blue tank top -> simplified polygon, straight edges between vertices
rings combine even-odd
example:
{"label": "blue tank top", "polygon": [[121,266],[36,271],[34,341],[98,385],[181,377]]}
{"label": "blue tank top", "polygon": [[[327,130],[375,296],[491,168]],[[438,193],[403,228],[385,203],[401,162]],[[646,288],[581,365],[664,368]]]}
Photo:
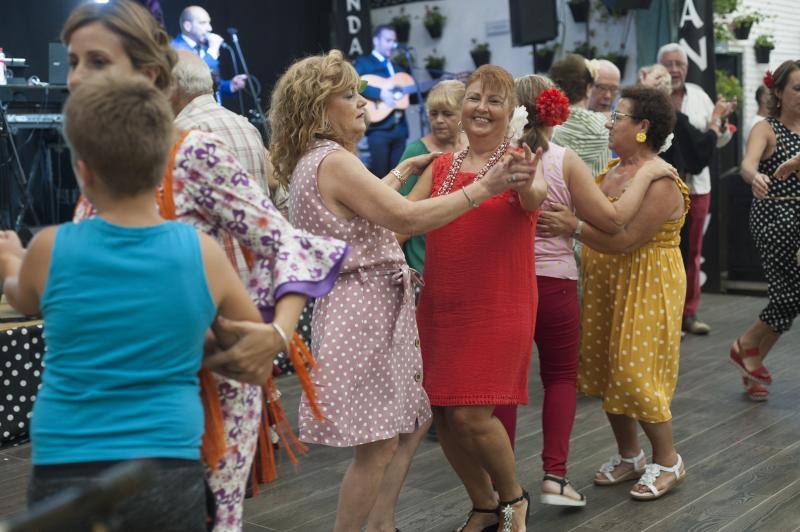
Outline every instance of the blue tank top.
{"label": "blue tank top", "polygon": [[41,304],[46,345],[45,368],[31,423],[32,461],[36,465],[142,458],[169,458],[198,459],[204,421],[197,374],[201,364],[204,334],[217,312],[207,284],[198,235],[193,227],[172,221],[149,227],[119,227],[97,218],[77,224],[68,223],[59,227],[54,242],[50,270]]}

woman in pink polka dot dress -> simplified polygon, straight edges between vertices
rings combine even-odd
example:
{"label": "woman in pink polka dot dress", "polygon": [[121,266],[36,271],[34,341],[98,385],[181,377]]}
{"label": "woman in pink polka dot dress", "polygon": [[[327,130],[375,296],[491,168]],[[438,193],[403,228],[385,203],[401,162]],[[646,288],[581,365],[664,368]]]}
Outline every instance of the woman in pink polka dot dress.
{"label": "woman in pink polka dot dress", "polygon": [[409,175],[419,175],[438,153],[409,158],[380,180],[370,173],[354,154],[356,144],[365,132],[365,99],[359,95],[358,74],[338,51],[307,58],[292,65],[275,86],[270,115],[272,130],[271,157],[279,180],[290,181],[289,219],[295,227],[347,241],[352,249],[331,293],[317,300],[312,319],[312,347],[318,363],[311,376],[325,420],[314,419],[305,396],[300,405],[300,439],[306,442],[354,449],[354,458],[342,482],[334,531],[371,530],[394,530],[394,507],[414,453],[431,422],[430,402],[422,386],[422,362],[415,316],[414,287],[419,275],[409,268],[394,233],[419,234],[446,224],[482,201],[532,176],[531,165],[521,156],[508,156],[481,180],[453,193],[418,202],[408,201],[397,191]]}

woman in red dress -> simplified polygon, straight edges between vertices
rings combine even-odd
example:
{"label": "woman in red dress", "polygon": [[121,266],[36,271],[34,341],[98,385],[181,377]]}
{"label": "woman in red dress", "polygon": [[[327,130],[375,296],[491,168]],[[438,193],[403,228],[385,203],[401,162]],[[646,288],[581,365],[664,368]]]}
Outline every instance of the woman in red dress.
{"label": "woman in red dress", "polygon": [[[501,521],[501,531],[524,531],[529,499],[516,478],[514,454],[505,428],[492,413],[496,405],[528,403],[527,380],[537,308],[537,293],[533,249],[537,211],[548,190],[540,168],[535,179],[483,202],[457,220],[426,234],[426,279],[417,314],[424,368],[423,383],[433,408],[438,437],[447,458],[464,483],[474,507],[461,531],[480,530]],[[509,148],[510,125],[516,102],[514,82],[510,74],[498,66],[484,65],[469,77],[460,120],[470,143],[466,150],[441,156],[425,171],[410,197],[416,199],[445,194],[461,188],[482,177]]]}

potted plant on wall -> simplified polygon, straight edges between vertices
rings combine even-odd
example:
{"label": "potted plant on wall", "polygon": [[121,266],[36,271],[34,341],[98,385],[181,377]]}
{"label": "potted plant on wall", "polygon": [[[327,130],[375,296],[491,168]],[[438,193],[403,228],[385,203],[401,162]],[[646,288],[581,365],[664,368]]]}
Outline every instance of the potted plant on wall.
{"label": "potted plant on wall", "polygon": [[734,36],[738,40],[746,40],[749,36],[753,24],[759,23],[766,19],[766,16],[757,11],[753,11],[753,12],[736,16],[733,19],[732,23]]}
{"label": "potted plant on wall", "polygon": [[487,42],[480,43],[475,39],[473,37],[472,42],[473,46],[470,53],[476,68],[491,62],[491,51]]}
{"label": "potted plant on wall", "polygon": [[577,42],[575,47],[571,53],[579,54],[585,58],[589,59],[593,59],[597,54],[597,48],[585,41],[583,42]]}
{"label": "potted plant on wall", "polygon": [[756,62],[761,64],[770,62],[769,61],[771,51],[775,46],[772,35],[764,34],[757,37],[754,43],[754,47],[756,59]]}
{"label": "potted plant on wall", "polygon": [[535,45],[533,54],[534,56],[534,60],[535,72],[548,72],[551,66],[556,52],[559,47],[558,43],[550,46],[541,46]]}
{"label": "potted plant on wall", "polygon": [[438,7],[436,6],[432,8],[426,6],[426,12],[424,18],[424,24],[431,38],[437,39],[441,37],[444,24],[447,17],[440,12]]}
{"label": "potted plant on wall", "polygon": [[730,29],[728,25],[724,23],[719,21],[714,21],[714,37],[715,45],[724,49],[727,45],[728,42],[734,39],[734,36]]}
{"label": "potted plant on wall", "polygon": [[739,6],[740,0],[713,0],[713,11],[715,15],[726,15],[731,13],[735,11]]}
{"label": "potted plant on wall", "polygon": [[432,79],[439,79],[443,75],[446,62],[446,57],[436,55],[436,49],[434,49],[433,54],[426,57],[425,60],[425,66],[429,74]]}
{"label": "potted plant on wall", "polygon": [[743,101],[743,88],[739,79],[735,75],[730,75],[726,72],[721,70],[715,70],[716,88],[717,95],[723,97],[727,100],[731,101],[735,98],[740,106]]}
{"label": "potted plant on wall", "polygon": [[410,16],[404,13],[404,10],[401,8],[400,14],[391,19],[390,23],[394,28],[396,32],[397,41],[401,43],[408,43],[410,32]]}
{"label": "potted plant on wall", "polygon": [[568,5],[573,17],[573,19],[576,23],[580,23],[587,22],[588,20],[590,8],[590,0],[569,0]]}
{"label": "potted plant on wall", "polygon": [[616,65],[620,72],[621,78],[625,78],[625,71],[628,59],[628,55],[625,54],[623,50],[618,52],[610,52],[606,53],[604,58],[610,61]]}

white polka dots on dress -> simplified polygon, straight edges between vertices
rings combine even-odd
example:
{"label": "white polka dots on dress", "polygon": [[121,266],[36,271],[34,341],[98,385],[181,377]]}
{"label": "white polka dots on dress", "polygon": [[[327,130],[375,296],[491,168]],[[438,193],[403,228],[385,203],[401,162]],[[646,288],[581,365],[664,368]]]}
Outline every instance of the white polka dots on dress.
{"label": "white polka dots on dress", "polygon": [[331,293],[315,302],[311,327],[311,347],[318,364],[311,376],[317,390],[319,403],[326,420],[314,420],[304,396],[300,406],[300,437],[302,441],[340,447],[353,446],[389,438],[401,433],[410,433],[431,417],[430,404],[422,386],[422,364],[415,318],[413,289],[410,284],[396,283],[396,274],[407,267],[403,253],[392,232],[359,217],[346,221],[338,218],[323,204],[316,184],[316,171],[324,157],[341,146],[331,141],[319,141],[300,160],[292,176],[289,205],[289,220],[297,228],[347,241],[352,249]]}

